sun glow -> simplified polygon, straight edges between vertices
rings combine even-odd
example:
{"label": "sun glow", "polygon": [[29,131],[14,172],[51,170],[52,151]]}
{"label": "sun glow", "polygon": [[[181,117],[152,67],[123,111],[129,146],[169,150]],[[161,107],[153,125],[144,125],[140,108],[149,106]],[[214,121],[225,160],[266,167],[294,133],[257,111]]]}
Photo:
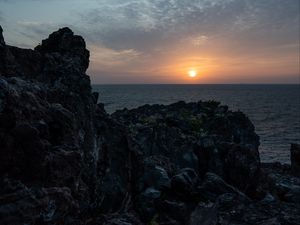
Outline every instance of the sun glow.
{"label": "sun glow", "polygon": [[189,77],[193,78],[197,76],[197,71],[193,70],[189,70],[188,73]]}

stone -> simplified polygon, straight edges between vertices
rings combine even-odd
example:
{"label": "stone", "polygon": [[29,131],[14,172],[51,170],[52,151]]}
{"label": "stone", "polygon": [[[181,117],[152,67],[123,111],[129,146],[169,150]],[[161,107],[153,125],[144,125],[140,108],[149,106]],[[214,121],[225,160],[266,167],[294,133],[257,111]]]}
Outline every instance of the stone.
{"label": "stone", "polygon": [[143,192],[142,192],[139,198],[137,204],[136,202],[137,208],[136,207],[138,214],[139,212],[140,217],[143,222],[147,222],[154,218],[157,212],[156,205],[155,207],[156,202],[161,196],[161,192],[153,188],[148,188]]}
{"label": "stone", "polygon": [[224,168],[224,179],[230,184],[237,187],[246,193],[252,189],[256,187],[256,178],[259,172],[260,166],[260,161],[259,156],[257,150],[253,149],[249,149],[249,148],[239,144],[239,145],[234,144],[229,146],[226,145],[221,147],[222,151],[227,152]]}
{"label": "stone", "polygon": [[281,225],[281,224],[278,220],[277,218],[271,218],[273,219],[268,219],[260,222],[256,225]]}
{"label": "stone", "polygon": [[300,177],[300,145],[298,144],[291,144],[290,153],[291,161],[291,165],[293,173],[299,175]]}
{"label": "stone", "polygon": [[177,221],[181,224],[186,224],[189,213],[188,206],[183,202],[176,200],[167,200],[167,199],[159,203],[158,207],[158,211],[162,214],[164,215],[165,219],[168,218],[168,221],[172,221],[173,220]]}
{"label": "stone", "polygon": [[196,186],[199,181],[197,174],[193,169],[189,168],[185,168],[180,171],[179,174],[175,175],[171,180],[171,188],[177,192],[187,194],[191,192]]}
{"label": "stone", "polygon": [[97,104],[98,102],[99,97],[99,93],[97,92],[93,92],[92,94],[94,99],[92,100],[94,100],[94,104]]}
{"label": "stone", "polygon": [[142,196],[146,198],[153,199],[158,199],[160,197],[161,193],[161,192],[153,188],[148,188],[144,191],[146,192],[143,192]]}
{"label": "stone", "polygon": [[200,225],[198,224],[205,225],[217,225],[218,223],[217,213],[218,213],[217,209],[215,205],[210,203],[206,204],[201,204],[203,203],[199,204],[193,212],[192,212],[190,220],[189,225]]}
{"label": "stone", "polygon": [[0,224],[5,224],[56,224],[56,223],[73,224],[77,217],[78,210],[78,204],[72,197],[70,189],[66,188],[29,188],[22,184],[12,180],[5,179],[1,181],[1,190],[6,189],[6,193],[1,192],[0,217]]}
{"label": "stone", "polygon": [[209,172],[204,176],[202,184],[198,187],[198,192],[200,192],[203,198],[208,198],[208,200],[215,201],[218,197],[219,196],[228,193],[233,193],[239,195],[243,198],[247,199],[246,195],[244,194],[234,187],[226,183],[222,178],[215,174]]}
{"label": "stone", "polygon": [[166,171],[161,167],[154,164],[150,162],[145,162],[145,172],[143,178],[144,185],[147,187],[153,187],[158,190],[162,190],[168,188],[170,188],[170,179]]}
{"label": "stone", "polygon": [[143,225],[143,223],[138,219],[137,219],[135,215],[128,213],[124,213],[122,214],[118,214],[106,215],[102,217],[98,218],[94,218],[86,224],[88,225]]}
{"label": "stone", "polygon": [[296,203],[300,202],[300,186],[293,186],[291,187],[290,187],[288,191],[284,194],[283,199],[284,201]]}
{"label": "stone", "polygon": [[268,192],[261,202],[267,204],[273,203],[277,201],[277,200],[274,196],[269,193]]}

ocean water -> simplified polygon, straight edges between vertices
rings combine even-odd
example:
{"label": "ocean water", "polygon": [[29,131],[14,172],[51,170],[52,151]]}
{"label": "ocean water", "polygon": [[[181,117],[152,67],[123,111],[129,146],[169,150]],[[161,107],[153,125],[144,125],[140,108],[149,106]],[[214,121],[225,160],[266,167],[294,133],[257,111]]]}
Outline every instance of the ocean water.
{"label": "ocean water", "polygon": [[106,111],[111,113],[118,109],[127,108],[134,108],[146,104],[169,104],[181,100],[187,101],[212,100],[218,101],[229,106],[231,110],[241,110],[249,117],[255,126],[256,132],[260,137],[260,156],[262,161],[267,162],[279,161],[283,163],[290,163],[289,147],[290,149],[290,143],[300,143],[300,85],[94,85],[93,90],[100,93],[99,102],[104,103]]}

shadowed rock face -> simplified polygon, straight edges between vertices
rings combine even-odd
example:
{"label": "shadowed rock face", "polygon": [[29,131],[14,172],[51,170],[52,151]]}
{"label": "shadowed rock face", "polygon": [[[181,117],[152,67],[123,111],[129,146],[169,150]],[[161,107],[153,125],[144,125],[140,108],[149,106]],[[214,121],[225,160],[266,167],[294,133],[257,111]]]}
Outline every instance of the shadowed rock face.
{"label": "shadowed rock face", "polygon": [[292,144],[291,147],[291,164],[293,172],[297,175],[300,175],[300,145],[298,144]]}
{"label": "shadowed rock face", "polygon": [[250,120],[242,112],[233,112],[215,102],[203,102],[191,103],[179,102],[168,106],[158,105],[147,105],[131,110],[120,110],[111,115],[106,114],[102,103],[97,104],[98,94],[91,92],[90,78],[85,74],[89,63],[89,54],[83,38],[74,34],[69,28],[62,28],[52,34],[33,50],[7,46],[4,41],[0,27],[0,218],[0,224],[105,224],[110,225],[175,224],[299,224],[300,180],[298,175],[299,163],[299,145],[292,145],[292,166],[277,164],[261,164],[258,153],[259,139]]}
{"label": "shadowed rock face", "polygon": [[119,121],[130,127],[130,134],[140,149],[144,153],[144,157],[161,156],[167,157],[175,169],[179,170],[183,168],[190,167],[197,171],[200,176],[204,176],[205,172],[213,172],[220,175],[227,181],[244,190],[251,187],[259,170],[260,163],[258,149],[259,143],[259,139],[254,131],[254,127],[247,117],[241,112],[230,112],[227,107],[221,106],[216,102],[200,102],[196,103],[188,103],[180,102],[167,106],[162,105],[144,106],[131,110],[126,110],[118,111],[112,116]]}
{"label": "shadowed rock face", "polygon": [[[78,214],[78,212],[88,212],[97,208],[106,211],[119,209],[126,196],[130,173],[127,165],[129,154],[124,128],[110,119],[103,109],[96,104],[97,96],[91,93],[90,78],[85,74],[89,61],[89,54],[82,37],[74,35],[70,28],[62,28],[52,34],[33,50],[19,48],[3,45],[1,50],[0,85],[0,141],[1,155],[0,174],[4,183],[1,189],[1,194],[6,203],[0,203],[0,218],[5,218],[5,224],[24,223],[46,222],[51,224],[66,219],[66,223],[73,224],[73,220],[78,220],[88,214]],[[13,192],[14,198],[20,199],[12,209],[11,191],[5,186],[21,184],[21,191]],[[18,219],[16,215],[19,209],[17,205],[25,208],[27,204],[34,204],[32,210],[25,211]],[[31,203],[39,192],[43,192],[42,203]],[[53,208],[47,219],[41,217],[42,212],[47,211],[48,207]],[[48,196],[46,189],[56,187],[55,192]],[[66,197],[56,196],[56,192]],[[25,192],[32,197],[27,199]],[[65,197],[72,200],[65,202]],[[16,220],[8,220],[14,216]]]}
{"label": "shadowed rock face", "polygon": [[3,30],[1,26],[0,27],[0,75],[2,75],[2,71],[4,71],[5,65],[5,60],[4,62],[5,54],[5,42],[3,36]]}
{"label": "shadowed rock face", "polygon": [[3,36],[3,30],[1,26],[0,27],[0,47],[3,47],[5,44]]}

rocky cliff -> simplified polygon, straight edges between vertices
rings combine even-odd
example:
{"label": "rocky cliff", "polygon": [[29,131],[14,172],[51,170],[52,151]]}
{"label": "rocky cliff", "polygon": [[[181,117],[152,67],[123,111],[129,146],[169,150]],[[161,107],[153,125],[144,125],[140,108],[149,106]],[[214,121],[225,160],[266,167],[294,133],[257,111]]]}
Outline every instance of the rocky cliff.
{"label": "rocky cliff", "polygon": [[5,44],[0,26],[0,209],[0,224],[113,224],[117,225],[162,224],[208,224],[300,224],[300,207],[299,148],[297,144],[292,145],[292,166],[277,164],[261,164],[258,151],[259,139],[250,120],[241,112],[234,112],[216,102],[176,103],[168,106],[158,105],[147,105],[131,110],[123,109],[109,116],[98,101],[98,93],[92,93],[89,77],[85,74],[89,63],[89,52],[86,48],[84,39],[76,35],[68,28],[63,28],[53,33],[33,50],[14,47]]}

